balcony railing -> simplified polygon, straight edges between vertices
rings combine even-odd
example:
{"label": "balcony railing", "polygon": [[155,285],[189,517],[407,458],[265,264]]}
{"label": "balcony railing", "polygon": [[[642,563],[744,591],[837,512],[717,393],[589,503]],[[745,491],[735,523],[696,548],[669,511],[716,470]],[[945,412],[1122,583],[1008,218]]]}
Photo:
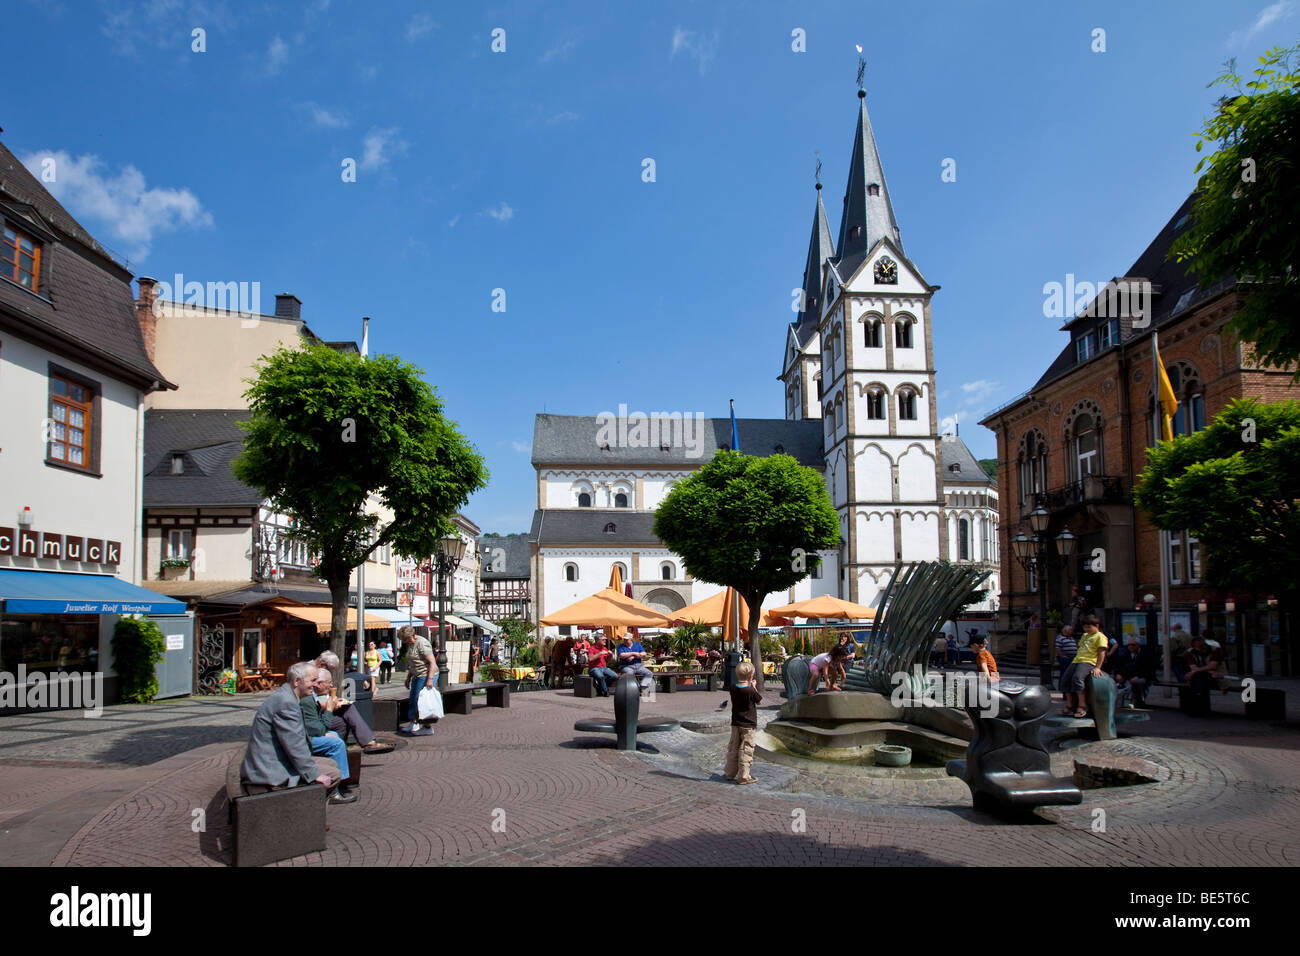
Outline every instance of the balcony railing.
{"label": "balcony railing", "polygon": [[1041,507],[1051,513],[1090,504],[1126,504],[1130,499],[1124,488],[1124,479],[1118,476],[1088,475],[1062,487],[1043,493],[1033,493],[1029,509]]}

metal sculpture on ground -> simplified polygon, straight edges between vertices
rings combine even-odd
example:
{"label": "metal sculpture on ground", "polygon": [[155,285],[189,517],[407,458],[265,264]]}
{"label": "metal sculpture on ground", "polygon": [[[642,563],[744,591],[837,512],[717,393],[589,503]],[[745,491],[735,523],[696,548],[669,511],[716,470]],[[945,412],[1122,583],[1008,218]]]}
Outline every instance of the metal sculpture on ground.
{"label": "metal sculpture on ground", "polygon": [[575,722],[574,730],[603,733],[614,733],[616,737],[615,747],[619,750],[637,751],[637,733],[650,733],[677,730],[681,725],[675,720],[639,721],[640,688],[638,679],[633,674],[625,673],[619,678],[613,694],[614,700],[615,719],[589,719]]}
{"label": "metal sculpture on ground", "polygon": [[863,648],[864,656],[859,665],[866,690],[891,694],[896,686],[895,674],[905,674],[910,687],[909,697],[923,696],[929,663],[929,652],[936,634],[964,606],[972,592],[987,578],[990,572],[942,562],[916,562],[907,566],[897,565],[879,603],[883,611]]}
{"label": "metal sculpture on ground", "polygon": [[1026,812],[1038,806],[1081,803],[1082,793],[1069,779],[1054,777],[1051,772],[1049,755],[1039,740],[1039,728],[1050,705],[1050,691],[1047,687],[1026,685],[1004,680],[991,687],[991,707],[966,707],[975,727],[975,734],[964,760],[952,760],[947,765],[948,775],[962,778],[970,788],[975,809]]}

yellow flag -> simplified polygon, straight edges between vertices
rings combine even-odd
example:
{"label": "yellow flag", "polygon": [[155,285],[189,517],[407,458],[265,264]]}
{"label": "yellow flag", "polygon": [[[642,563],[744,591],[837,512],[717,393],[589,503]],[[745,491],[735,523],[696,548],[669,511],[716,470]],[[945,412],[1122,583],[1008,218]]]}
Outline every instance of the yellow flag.
{"label": "yellow flag", "polygon": [[1178,402],[1171,382],[1159,353],[1158,343],[1153,332],[1153,347],[1158,378],[1158,399],[1160,423],[1160,440],[1169,441],[1173,439],[1172,420],[1178,409]]}

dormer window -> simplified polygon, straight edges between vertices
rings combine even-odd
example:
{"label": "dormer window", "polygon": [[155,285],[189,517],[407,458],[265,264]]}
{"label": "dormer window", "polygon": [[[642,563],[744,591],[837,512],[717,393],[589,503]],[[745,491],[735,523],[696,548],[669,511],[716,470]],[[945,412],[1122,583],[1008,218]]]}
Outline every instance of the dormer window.
{"label": "dormer window", "polygon": [[39,292],[39,281],[41,246],[39,242],[32,237],[12,227],[6,222],[4,226],[3,239],[0,243],[0,275],[22,286],[33,293]]}
{"label": "dormer window", "polygon": [[173,475],[179,475],[184,473],[184,460],[182,455],[173,455],[171,458],[171,462],[170,473]]}
{"label": "dormer window", "polygon": [[1098,342],[1098,351],[1105,349],[1118,343],[1118,319],[1111,319],[1098,326],[1097,330]]}
{"label": "dormer window", "polygon": [[867,190],[868,196],[878,196],[880,192],[879,184],[873,183],[868,185]]}
{"label": "dormer window", "polygon": [[850,228],[849,239],[852,240],[856,240],[862,237],[863,233],[863,226],[859,225],[856,225]]}
{"label": "dormer window", "polygon": [[1076,341],[1076,361],[1080,364],[1087,361],[1096,350],[1092,334],[1088,333],[1079,337]]}
{"label": "dormer window", "polygon": [[616,525],[612,522],[608,522],[610,523],[606,523],[603,530],[605,534],[611,534],[611,535],[616,533]]}

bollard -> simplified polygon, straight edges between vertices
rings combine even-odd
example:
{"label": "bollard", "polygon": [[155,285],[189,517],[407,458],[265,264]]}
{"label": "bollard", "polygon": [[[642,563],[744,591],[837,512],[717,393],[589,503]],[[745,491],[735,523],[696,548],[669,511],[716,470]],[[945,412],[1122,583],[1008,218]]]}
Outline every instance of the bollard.
{"label": "bollard", "polygon": [[624,673],[618,680],[614,693],[616,744],[617,750],[635,751],[638,724],[640,691],[638,678],[630,673]]}

